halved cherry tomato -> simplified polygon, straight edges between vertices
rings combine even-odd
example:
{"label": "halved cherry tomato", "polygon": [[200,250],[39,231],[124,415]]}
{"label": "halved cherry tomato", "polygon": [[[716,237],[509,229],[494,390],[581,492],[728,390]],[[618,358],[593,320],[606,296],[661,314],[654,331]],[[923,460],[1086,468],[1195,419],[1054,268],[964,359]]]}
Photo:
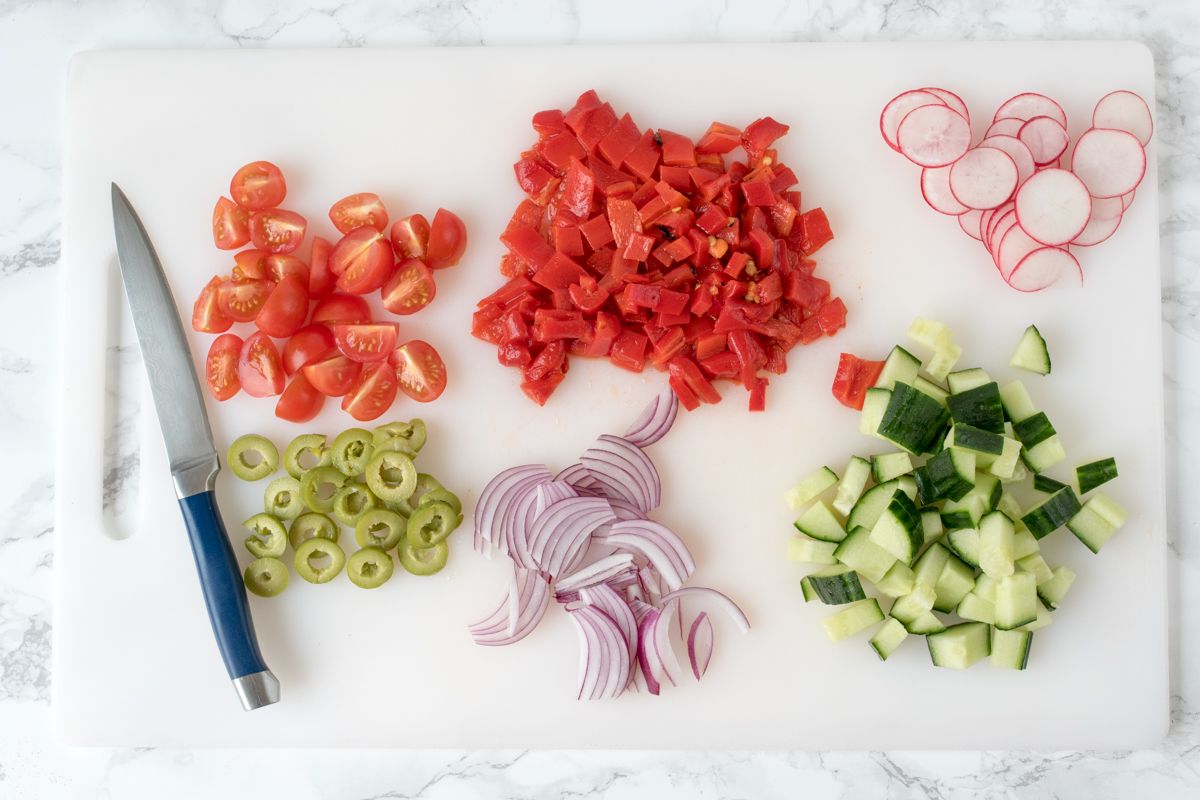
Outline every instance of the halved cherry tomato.
{"label": "halved cherry tomato", "polygon": [[357,384],[349,393],[344,396],[341,405],[342,409],[359,421],[368,421],[376,419],[389,409],[395,400],[397,392],[397,375],[390,365],[385,363],[375,363],[364,367]]}
{"label": "halved cherry tomato", "polygon": [[396,258],[401,259],[413,258],[424,259],[426,255],[430,236],[430,224],[422,214],[414,214],[399,220],[393,224],[390,233],[390,237]]}
{"label": "halved cherry tomato", "polygon": [[218,289],[218,301],[220,309],[236,322],[249,322],[254,320],[266,301],[274,286],[271,282],[264,280],[250,280],[244,281],[224,280]]}
{"label": "halved cherry tomato", "polygon": [[276,417],[297,423],[306,422],[314,418],[320,411],[325,401],[325,396],[315,389],[308,381],[303,374],[297,374],[286,387],[278,400],[275,411]]}
{"label": "halved cherry tomato", "polygon": [[312,246],[309,269],[309,293],[311,298],[323,298],[330,294],[335,287],[337,276],[330,271],[328,260],[332,247],[332,243],[320,236],[314,236]]}
{"label": "halved cherry tomato", "polygon": [[249,214],[245,209],[238,206],[230,200],[222,196],[218,200],[214,208],[212,220],[214,243],[218,249],[227,250],[235,249],[245,244],[250,240],[249,221]]}
{"label": "halved cherry tomato", "polygon": [[334,355],[327,358],[309,363],[302,368],[301,372],[316,389],[327,396],[335,397],[344,395],[353,388],[362,369],[362,365],[341,355]]}
{"label": "halved cherry tomato", "polygon": [[259,330],[275,338],[285,338],[297,332],[303,325],[308,313],[308,295],[306,283],[294,275],[287,275],[272,290],[262,308],[254,319]]}
{"label": "halved cherry tomato", "polygon": [[242,388],[250,395],[256,397],[274,396],[280,394],[284,387],[285,375],[278,351],[275,345],[267,335],[261,332],[256,332],[246,339],[241,349],[237,366],[237,372]]}
{"label": "halved cherry tomato", "polygon": [[368,226],[382,232],[387,229],[388,215],[379,196],[373,193],[357,193],[348,196],[334,203],[329,212],[329,217],[339,232],[346,234],[357,227]]}
{"label": "halved cherry tomato", "polygon": [[398,334],[398,326],[394,323],[372,323],[368,324],[339,324],[331,327],[339,351],[348,358],[360,362],[371,362],[385,360],[395,347]]}
{"label": "halved cherry tomato", "polygon": [[256,280],[266,278],[268,273],[265,259],[271,254],[264,251],[255,249],[246,249],[234,255],[235,266],[232,271],[233,280]]}
{"label": "halved cherry tomato", "polygon": [[276,254],[270,254],[264,260],[264,265],[269,279],[277,283],[282,281],[284,277],[291,275],[297,278],[307,287],[309,279],[309,267],[300,259],[292,255]]}
{"label": "halved cherry tomato", "polygon": [[420,260],[412,257],[400,263],[381,291],[384,306],[389,312],[399,315],[410,315],[424,308],[435,298],[436,286],[431,270]]}
{"label": "halved cherry tomato", "polygon": [[320,300],[312,312],[311,323],[322,323],[328,325],[343,323],[349,324],[370,322],[371,316],[368,304],[362,297],[342,294],[333,294]]}
{"label": "halved cherry tomato", "polygon": [[292,375],[308,364],[328,357],[335,354],[337,349],[333,334],[327,325],[317,323],[303,327],[290,337],[283,349],[282,359],[286,374]]}
{"label": "halved cherry tomato", "polygon": [[458,216],[449,211],[439,208],[434,217],[429,236],[427,253],[425,259],[426,265],[431,269],[440,269],[454,266],[461,258],[467,245],[467,228]]}
{"label": "halved cherry tomato", "polygon": [[272,209],[252,213],[250,219],[250,236],[255,248],[275,253],[291,253],[300,247],[305,235],[307,222],[304,217],[294,212],[280,209]]}
{"label": "halved cherry tomato", "polygon": [[283,174],[278,167],[268,161],[257,161],[245,165],[235,173],[230,186],[230,194],[236,204],[248,210],[259,211],[277,207],[286,197],[286,185]]}
{"label": "halved cherry tomato", "polygon": [[392,250],[383,234],[373,228],[365,226],[355,229],[345,236],[334,246],[329,259],[330,270],[338,275],[337,289],[352,294],[366,294],[380,288],[390,275],[395,263]]}
{"label": "halved cherry tomato", "polygon": [[239,378],[238,361],[243,344],[243,340],[235,334],[224,334],[214,339],[207,354],[205,374],[208,390],[218,401],[223,401],[237,394],[241,387]]}
{"label": "halved cherry tomato", "polygon": [[394,368],[400,389],[407,395],[418,402],[429,402],[436,399],[444,391],[447,380],[447,374],[444,362],[434,347],[421,340],[412,340],[395,349],[389,358],[390,365]]}
{"label": "halved cherry tomato", "polygon": [[209,333],[222,333],[232,327],[233,319],[221,307],[219,301],[219,291],[222,281],[221,276],[214,276],[202,290],[193,307],[192,326],[194,330]]}

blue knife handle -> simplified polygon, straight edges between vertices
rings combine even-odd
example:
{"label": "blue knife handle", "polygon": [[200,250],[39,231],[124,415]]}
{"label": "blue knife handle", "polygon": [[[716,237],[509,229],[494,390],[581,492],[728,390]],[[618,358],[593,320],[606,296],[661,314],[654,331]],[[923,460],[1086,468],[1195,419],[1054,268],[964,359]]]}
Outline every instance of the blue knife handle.
{"label": "blue knife handle", "polygon": [[240,570],[217,507],[214,491],[204,491],[178,500],[187,528],[212,628],[229,676],[241,690],[239,679],[263,673],[270,674],[259,649]]}

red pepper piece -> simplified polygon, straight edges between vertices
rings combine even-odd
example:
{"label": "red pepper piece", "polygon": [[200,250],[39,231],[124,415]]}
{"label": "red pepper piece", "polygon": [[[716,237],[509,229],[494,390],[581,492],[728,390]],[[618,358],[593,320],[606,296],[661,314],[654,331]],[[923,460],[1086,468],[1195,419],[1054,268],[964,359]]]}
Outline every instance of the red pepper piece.
{"label": "red pepper piece", "polygon": [[660,159],[661,150],[655,138],[653,131],[648,129],[631,152],[625,159],[623,165],[635,175],[644,180],[648,180],[652,177]]}
{"label": "red pepper piece", "polygon": [[841,353],[832,386],[833,396],[841,403],[850,408],[861,410],[863,406],[867,389],[874,386],[884,366],[884,361],[867,361],[848,353]]}
{"label": "red pepper piece", "polygon": [[635,179],[627,174],[606,164],[602,160],[592,159],[589,165],[593,173],[597,190],[605,196],[622,196],[634,194],[635,188]]}
{"label": "red pepper piece", "polygon": [[554,228],[555,250],[569,257],[583,257],[585,252],[581,233],[578,225],[567,226]]}
{"label": "red pepper piece", "polygon": [[724,350],[699,361],[699,366],[715,379],[721,378],[736,379],[740,374],[741,366],[737,357],[732,351]]}
{"label": "red pepper piece", "polygon": [[497,351],[497,359],[501,365],[511,367],[522,367],[530,363],[532,357],[528,347],[524,343],[514,342],[507,342],[498,346]]}
{"label": "red pepper piece", "polygon": [[566,289],[586,274],[582,266],[570,258],[560,253],[552,251],[552,255],[543,266],[539,267],[534,273],[532,277],[533,282],[550,290]]}
{"label": "red pepper piece", "polygon": [[594,109],[585,118],[582,129],[577,133],[580,143],[590,152],[594,152],[599,144],[616,125],[618,120],[610,104],[606,103]]}
{"label": "red pepper piece", "polygon": [[532,125],[535,131],[542,138],[565,130],[564,113],[560,110],[555,109],[551,110],[540,111],[534,114],[532,120]]}
{"label": "red pepper piece", "polygon": [[697,153],[711,154],[709,153],[722,154],[730,152],[741,144],[741,131],[733,126],[714,121],[696,145]]}
{"label": "red pepper piece", "polygon": [[502,306],[517,297],[535,291],[538,287],[524,276],[518,276],[511,279],[493,293],[478,301],[477,307],[481,308],[489,306]]}
{"label": "red pepper piece", "polygon": [[748,125],[742,134],[741,140],[744,148],[751,159],[756,161],[762,158],[771,144],[788,132],[789,127],[768,116],[757,120]]}
{"label": "red pepper piece", "polygon": [[687,192],[692,190],[692,182],[689,168],[674,166],[668,166],[664,165],[659,168],[659,174],[660,180],[666,183],[676,190],[683,192]]}
{"label": "red pepper piece", "polygon": [[614,239],[618,249],[622,250],[628,245],[631,234],[642,231],[640,218],[637,209],[632,200],[624,198],[611,197],[607,198],[607,215]]}
{"label": "red pepper piece", "polygon": [[750,388],[750,393],[748,403],[748,410],[752,412],[761,412],[765,410],[765,402],[766,390],[769,382],[765,377],[759,376],[752,381]]}
{"label": "red pepper piece", "polygon": [[671,360],[668,367],[671,376],[681,378],[700,400],[705,403],[714,404],[720,402],[720,395],[701,371],[694,361],[689,358],[681,356]]}
{"label": "red pepper piece", "polygon": [[599,143],[598,148],[601,155],[614,167],[621,165],[627,156],[633,151],[641,137],[641,132],[633,121],[630,115],[627,113],[618,120],[616,124]]}
{"label": "red pepper piece", "polygon": [[769,207],[775,205],[777,199],[768,179],[763,178],[740,183],[741,190],[746,203],[753,206]]}
{"label": "red pepper piece", "polygon": [[775,252],[774,241],[768,233],[755,227],[749,233],[749,247],[758,270],[769,269],[774,265],[774,258]]}
{"label": "red pepper piece", "polygon": [[840,298],[835,297],[821,306],[816,315],[819,324],[823,333],[831,336],[838,330],[845,327],[847,311],[846,307]]}
{"label": "red pepper piece", "polygon": [[539,163],[537,159],[531,156],[525,156],[513,165],[514,171],[518,185],[531,197],[539,195],[554,176]]}
{"label": "red pepper piece", "polygon": [[544,241],[538,231],[528,225],[521,225],[505,232],[501,237],[501,242],[519,257],[531,264],[536,268],[541,268],[554,256],[554,249]]}
{"label": "red pepper piece", "polygon": [[622,253],[623,257],[635,261],[643,262],[647,260],[654,245],[654,238],[645,234],[635,232],[630,235],[627,245]]}
{"label": "red pepper piece", "polygon": [[616,338],[612,346],[609,357],[613,364],[627,370],[634,372],[643,372],[649,340],[645,335],[624,328]]}
{"label": "red pepper piece", "polygon": [[816,252],[823,246],[834,238],[828,219],[823,209],[819,207],[800,214],[800,227],[803,233],[803,242],[801,251],[806,257]]}
{"label": "red pepper piece", "polygon": [[614,241],[612,230],[606,217],[602,213],[577,226],[590,247],[594,250],[599,250]]}
{"label": "red pepper piece", "polygon": [[564,123],[577,135],[581,131],[588,115],[595,109],[602,105],[602,101],[594,90],[587,90],[578,97],[573,107],[564,114]]}
{"label": "red pepper piece", "polygon": [[795,172],[785,165],[781,164],[777,164],[772,168],[775,175],[771,182],[771,188],[778,194],[783,193],[799,182]]}
{"label": "red pepper piece", "polygon": [[591,210],[592,200],[595,188],[595,180],[592,172],[577,159],[572,159],[563,184],[563,194],[560,204],[560,208],[565,209],[580,219],[587,219]]}
{"label": "red pepper piece", "polygon": [[569,132],[554,134],[539,142],[536,149],[539,156],[554,169],[556,174],[563,175],[569,168],[572,159],[583,159],[586,155],[586,151],[574,135]]}
{"label": "red pepper piece", "polygon": [[823,333],[820,323],[815,315],[803,321],[800,325],[800,343],[805,344],[811,343],[822,337]]}

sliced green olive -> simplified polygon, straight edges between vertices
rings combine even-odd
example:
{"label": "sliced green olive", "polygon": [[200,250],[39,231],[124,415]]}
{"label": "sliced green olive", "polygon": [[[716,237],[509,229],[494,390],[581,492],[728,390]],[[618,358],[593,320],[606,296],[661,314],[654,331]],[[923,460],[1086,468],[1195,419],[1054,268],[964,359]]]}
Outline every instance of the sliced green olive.
{"label": "sliced green olive", "polygon": [[257,481],[271,474],[278,468],[279,456],[276,446],[266,438],[255,434],[248,434],[238,438],[230,445],[227,455],[227,461],[234,474],[245,481]]}
{"label": "sliced green olive", "polygon": [[392,422],[376,427],[372,433],[373,443],[376,450],[397,450],[414,456],[420,452],[426,441],[427,431],[423,420],[416,418],[407,422]]}
{"label": "sliced green olive", "polygon": [[375,547],[366,547],[352,554],[348,560],[347,567],[347,575],[354,584],[365,589],[377,588],[385,583],[392,577],[394,570],[394,563],[390,555],[382,549]]}
{"label": "sliced green olive", "polygon": [[366,486],[355,483],[347,483],[334,495],[332,512],[334,517],[343,524],[349,527],[355,527],[359,519],[368,512],[377,506],[376,499]]}
{"label": "sliced green olive", "polygon": [[373,454],[372,434],[364,429],[360,428],[351,428],[344,431],[335,438],[331,446],[332,464],[345,475],[354,476],[362,474]]}
{"label": "sliced green olive", "polygon": [[261,597],[273,597],[279,595],[287,588],[289,581],[289,573],[286,564],[277,557],[260,557],[247,566],[243,575],[245,585],[248,590]]}
{"label": "sliced green olive", "polygon": [[406,531],[406,540],[412,547],[420,549],[432,547],[444,541],[462,522],[462,516],[446,503],[434,501],[417,508],[407,522]]}
{"label": "sliced green olive", "polygon": [[423,501],[423,497],[430,492],[435,490],[444,488],[442,484],[436,478],[429,474],[425,473],[418,473],[416,477],[416,481],[414,489],[411,495],[409,496],[408,501],[413,508],[419,507]]}
{"label": "sliced green olive", "polygon": [[376,454],[367,466],[365,477],[367,484],[375,495],[386,502],[410,499],[417,484],[417,472],[411,457],[399,451],[384,451]]}
{"label": "sliced green olive", "polygon": [[460,498],[452,492],[442,487],[427,491],[420,499],[418,507],[435,502],[440,502],[448,505],[453,508],[456,514],[461,514],[462,506]]}
{"label": "sliced green olive", "polygon": [[368,511],[359,518],[355,526],[355,540],[361,548],[375,547],[386,551],[395,547],[406,533],[407,525],[405,518],[391,510],[374,508]]}
{"label": "sliced green olive", "polygon": [[340,572],[346,561],[346,556],[338,544],[325,538],[317,537],[304,542],[295,550],[294,565],[299,576],[312,583],[325,583],[333,579]]}
{"label": "sliced green olive", "polygon": [[267,487],[264,496],[264,511],[281,519],[294,519],[303,511],[305,503],[302,496],[300,482],[288,475],[274,479]]}
{"label": "sliced green olive", "polygon": [[312,510],[321,513],[328,513],[332,511],[336,494],[350,479],[330,465],[313,469],[305,473],[300,483],[302,499],[305,505]]}
{"label": "sliced green olive", "polygon": [[399,498],[392,499],[378,498],[378,494],[377,497],[386,509],[396,512],[406,520],[413,513],[413,508],[411,504],[408,500]]}
{"label": "sliced green olive", "polygon": [[244,540],[246,548],[255,558],[278,557],[283,555],[288,542],[288,538],[283,525],[276,517],[266,513],[259,513],[246,520],[243,525],[252,534]]}
{"label": "sliced green olive", "polygon": [[298,549],[301,543],[312,538],[324,538],[338,543],[340,536],[340,527],[325,514],[316,512],[307,512],[299,516],[291,523],[288,533],[288,539],[293,549]]}
{"label": "sliced green olive", "polygon": [[284,452],[283,461],[284,468],[292,477],[300,479],[304,473],[315,468],[329,465],[331,461],[331,451],[323,434],[301,434],[293,439]]}
{"label": "sliced green olive", "polygon": [[416,549],[406,539],[401,541],[397,548],[397,553],[400,563],[409,573],[420,576],[425,576],[437,573],[445,566],[448,556],[448,545],[444,541],[432,547]]}

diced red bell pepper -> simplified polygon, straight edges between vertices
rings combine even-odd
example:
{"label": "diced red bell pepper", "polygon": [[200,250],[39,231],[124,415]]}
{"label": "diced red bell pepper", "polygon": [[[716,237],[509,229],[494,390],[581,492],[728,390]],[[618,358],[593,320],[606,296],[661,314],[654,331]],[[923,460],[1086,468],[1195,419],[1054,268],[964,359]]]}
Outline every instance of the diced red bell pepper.
{"label": "diced red bell pepper", "polygon": [[571,285],[579,281],[586,273],[582,266],[564,254],[553,251],[551,256],[544,265],[537,269],[532,276],[532,282],[551,290],[566,289]]}
{"label": "diced red bell pepper", "polygon": [[689,308],[692,314],[697,315],[705,315],[712,308],[714,301],[713,287],[702,284],[693,291]]}
{"label": "diced red bell pepper", "polygon": [[495,345],[500,345],[505,341],[504,324],[500,318],[503,312],[502,307],[495,305],[486,305],[474,312],[472,322],[472,336]]}
{"label": "diced red bell pepper", "polygon": [[787,363],[786,359],[787,351],[784,347],[779,344],[772,342],[766,349],[767,355],[767,359],[763,367],[764,371],[779,375],[786,373],[787,369]]}
{"label": "diced red bell pepper", "polygon": [[525,379],[531,381],[538,381],[550,373],[560,370],[565,362],[566,348],[562,341],[555,340],[546,343],[523,372]]}
{"label": "diced red bell pepper", "polygon": [[501,237],[501,241],[516,255],[537,268],[543,267],[555,254],[554,250],[532,226],[522,225],[505,232]]}
{"label": "diced red bell pepper", "polygon": [[524,199],[517,207],[502,234],[502,238],[518,227],[525,226],[538,229],[544,216],[545,210],[530,199]]}
{"label": "diced red bell pepper", "polygon": [[554,176],[539,163],[537,159],[531,156],[527,156],[514,163],[513,167],[517,182],[521,189],[531,197],[539,195]]}
{"label": "diced red bell pepper", "polygon": [[669,238],[678,239],[685,236],[693,226],[695,217],[693,212],[685,207],[678,210],[669,210],[653,221],[653,226]]}
{"label": "diced red bell pepper", "polygon": [[692,187],[692,182],[689,168],[685,167],[671,166],[664,165],[659,168],[659,174],[660,180],[665,182],[678,191],[685,192],[691,191]]}
{"label": "diced red bell pepper", "polygon": [[751,260],[749,254],[744,251],[737,251],[732,254],[724,268],[724,272],[732,278],[739,278]]}
{"label": "diced red bell pepper", "polygon": [[586,155],[586,151],[575,136],[569,132],[564,131],[550,136],[538,143],[536,150],[541,159],[551,166],[557,175],[564,175],[569,168],[572,159],[583,159]]}
{"label": "diced red bell pepper", "polygon": [[590,276],[585,275],[578,284],[570,286],[568,290],[574,306],[584,313],[593,313],[602,307],[609,298],[610,293],[599,286],[596,280]]}
{"label": "diced red bell pepper", "polygon": [[799,182],[795,172],[785,165],[781,164],[777,164],[773,166],[774,177],[771,182],[771,188],[778,194],[783,193]]}
{"label": "diced red bell pepper", "polygon": [[701,371],[694,361],[681,355],[671,360],[668,367],[671,377],[680,377],[702,402],[713,404],[720,402],[720,395]]}
{"label": "diced red bell pepper", "polygon": [[646,336],[625,328],[616,338],[612,346],[609,356],[610,360],[617,366],[633,372],[641,372],[644,368],[649,341]]}
{"label": "diced red bell pepper", "polygon": [[731,350],[724,350],[700,360],[700,366],[713,378],[720,378],[735,379],[740,375],[741,365],[736,355]]}
{"label": "diced red bell pepper", "polygon": [[822,207],[809,210],[800,215],[800,227],[803,232],[803,239],[802,252],[806,257],[816,252],[823,246],[834,238],[829,222]]}
{"label": "diced red bell pepper", "polygon": [[730,152],[741,144],[741,131],[733,126],[713,121],[705,133],[697,143],[696,147],[697,153],[713,153],[722,154]]}
{"label": "diced red bell pepper", "polygon": [[595,90],[587,90],[578,97],[573,107],[563,114],[565,123],[576,135],[582,130],[587,117],[591,111],[601,106],[602,102]]}
{"label": "diced red bell pepper", "polygon": [[554,228],[555,249],[560,253],[573,258],[584,256],[585,252],[581,233],[577,225],[566,226]]}
{"label": "diced red bell pepper", "polygon": [[522,367],[530,363],[532,357],[530,352],[528,346],[520,342],[506,342],[498,346],[497,351],[497,357],[500,364],[504,366],[513,367]]}
{"label": "diced red bell pepper", "polygon": [[620,331],[620,322],[616,316],[605,312],[598,312],[594,327],[590,333],[591,337],[581,354],[591,357],[602,357],[608,355]]}
{"label": "diced red bell pepper", "polygon": [[591,211],[592,200],[595,188],[595,180],[591,171],[577,159],[572,159],[563,183],[563,193],[559,208],[564,208],[573,214],[579,219],[587,219]]}
{"label": "diced red bell pepper", "polygon": [[[689,238],[681,237],[666,244],[664,248],[671,258],[673,262],[684,261],[693,255],[693,246]],[[691,269],[685,266],[676,269],[664,277],[664,283],[669,286],[677,285],[676,281],[667,276],[674,275],[681,275],[680,270],[684,270],[689,277],[695,277]]]}
{"label": "diced red bell pepper", "polygon": [[524,317],[520,310],[515,308],[507,310],[500,319],[503,323],[504,336],[506,342],[528,341],[529,337],[529,329]]}
{"label": "diced red bell pepper", "polygon": [[594,176],[597,190],[606,197],[613,196],[625,196],[633,194],[636,188],[634,178],[625,173],[606,164],[602,160],[592,159],[589,164]]}
{"label": "diced red bell pepper", "polygon": [[612,230],[606,217],[600,214],[579,225],[578,229],[586,239],[589,246],[594,250],[598,250],[614,241]]}
{"label": "diced red bell pepper", "polygon": [[711,333],[697,339],[694,347],[695,355],[698,360],[703,360],[726,351],[727,339],[727,334]]}
{"label": "diced red bell pepper", "polygon": [[659,161],[661,152],[653,131],[648,129],[631,152],[625,159],[623,165],[635,175],[644,180],[650,179],[653,175]]}
{"label": "diced red bell pepper", "polygon": [[524,394],[539,406],[544,406],[548,399],[565,377],[566,370],[559,370],[550,373],[537,380],[526,380],[521,383],[520,387]]}
{"label": "diced red bell pepper", "polygon": [[665,165],[691,167],[696,166],[695,148],[691,139],[683,135],[663,129],[659,129],[658,136],[662,144],[662,160]]}
{"label": "diced red bell pepper", "polygon": [[619,250],[623,250],[628,244],[631,235],[636,232],[641,232],[641,223],[637,208],[631,199],[613,197],[609,197],[606,202],[608,219],[615,242]]}
{"label": "diced red bell pepper", "polygon": [[610,104],[604,103],[587,115],[584,121],[582,130],[577,133],[580,143],[590,152],[594,152],[599,144],[616,125],[618,120]]}
{"label": "diced red bell pepper", "polygon": [[650,360],[656,366],[660,367],[664,366],[674,358],[686,350],[687,343],[681,328],[677,327],[667,328],[666,333],[653,342]]}
{"label": "diced red bell pepper", "polygon": [[746,203],[752,206],[769,207],[775,205],[777,199],[768,179],[757,179],[741,183],[740,187]]}
{"label": "diced red bell pepper", "polygon": [[816,315],[819,324],[823,333],[830,336],[840,329],[845,327],[847,310],[841,298],[835,297],[821,306]]}
{"label": "diced red bell pepper", "polygon": [[769,382],[765,377],[757,376],[752,382],[749,388],[750,393],[748,403],[748,410],[751,412],[761,412],[765,410],[765,400],[766,392]]}
{"label": "diced red bell pepper", "polygon": [[774,264],[775,251],[774,240],[766,231],[755,228],[749,231],[749,247],[757,269],[761,270],[770,269]]}
{"label": "diced red bell pepper", "polygon": [[680,403],[686,410],[691,411],[699,407],[700,403],[699,399],[683,379],[679,376],[671,375],[668,382],[670,386],[678,398]]}
{"label": "diced red bell pepper", "polygon": [[830,283],[823,279],[802,274],[791,274],[787,276],[785,287],[785,296],[787,300],[807,310],[816,311],[828,298],[830,294]]}
{"label": "diced red bell pepper", "polygon": [[884,366],[884,361],[867,361],[848,353],[841,353],[832,386],[833,396],[842,404],[850,408],[861,410],[863,406],[867,389],[874,386]]}
{"label": "diced red bell pepper", "polygon": [[638,214],[643,226],[647,226],[655,223],[657,218],[669,211],[670,207],[667,200],[656,194],[638,208]]}
{"label": "diced red bell pepper", "polygon": [[756,161],[762,158],[772,143],[788,132],[789,127],[768,116],[759,119],[748,125],[742,133],[741,142],[750,158]]}
{"label": "diced red bell pepper", "polygon": [[800,343],[807,345],[820,338],[823,334],[820,323],[815,315],[803,321],[800,325]]}
{"label": "diced red bell pepper", "polygon": [[634,261],[643,262],[647,260],[654,245],[655,241],[653,237],[639,232],[635,232],[629,235],[628,242],[622,253],[623,257]]}
{"label": "diced red bell pepper", "polygon": [[565,130],[564,113],[560,110],[555,109],[551,110],[540,111],[534,114],[532,118],[532,125],[535,131],[542,138]]}
{"label": "diced red bell pepper", "polygon": [[665,289],[658,285],[638,284],[628,284],[625,289],[625,293],[633,305],[647,308],[657,313],[680,314],[687,308],[689,297],[687,293]]}
{"label": "diced red bell pepper", "polygon": [[686,313],[673,314],[665,313],[659,313],[654,315],[653,324],[664,327],[676,327],[686,325],[691,319],[690,315]]}
{"label": "diced red bell pepper", "polygon": [[[732,178],[728,173],[724,173],[717,178],[699,187],[699,194],[702,199],[707,202],[713,202],[724,192],[729,190],[732,184]],[[724,208],[729,209],[729,204],[726,203]]]}
{"label": "diced red bell pepper", "polygon": [[536,291],[538,287],[525,276],[516,276],[508,281],[493,293],[478,301],[477,307],[481,308],[489,306],[502,306],[517,297]]}
{"label": "diced red bell pepper", "polygon": [[529,274],[529,265],[514,254],[510,252],[503,255],[501,259],[500,270],[501,275],[507,278],[512,278]]}
{"label": "diced red bell pepper", "polygon": [[695,225],[709,235],[714,235],[727,225],[728,217],[720,208],[710,205],[695,221]]}
{"label": "diced red bell pepper", "polygon": [[766,353],[754,335],[749,330],[738,330],[730,333],[728,340],[730,350],[738,357],[742,382],[749,389],[758,371],[766,362]]}
{"label": "diced red bell pepper", "polygon": [[760,303],[770,303],[783,298],[783,284],[779,272],[774,271],[761,278],[757,282],[757,287],[758,299]]}
{"label": "diced red bell pepper", "polygon": [[614,167],[619,167],[636,146],[641,136],[641,132],[633,121],[630,115],[627,113],[620,118],[616,124],[599,143],[598,148],[601,155]]}
{"label": "diced red bell pepper", "polygon": [[768,214],[772,227],[777,235],[786,238],[791,231],[798,215],[797,208],[780,196],[775,203],[768,210]]}

